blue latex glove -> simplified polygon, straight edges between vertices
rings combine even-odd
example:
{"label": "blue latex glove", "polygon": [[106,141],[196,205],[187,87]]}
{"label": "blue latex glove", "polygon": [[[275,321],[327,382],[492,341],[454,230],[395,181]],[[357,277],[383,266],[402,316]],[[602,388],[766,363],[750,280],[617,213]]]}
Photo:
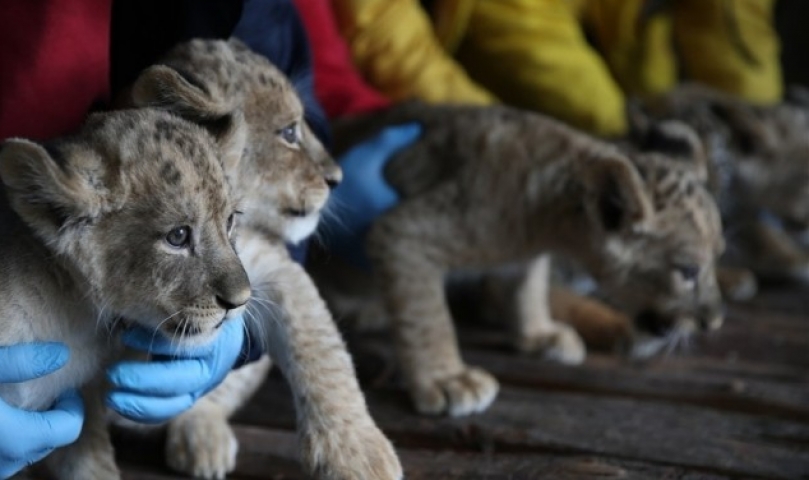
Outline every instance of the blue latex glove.
{"label": "blue latex glove", "polygon": [[126,331],[123,336],[125,345],[140,350],[147,351],[156,356],[149,362],[121,362],[108,369],[108,377],[114,388],[107,396],[107,404],[121,415],[135,421],[143,423],[160,423],[168,420],[187,410],[201,397],[219,385],[240,359],[245,343],[244,325],[241,319],[234,319],[226,322],[214,341],[204,346],[178,352],[177,347],[161,335],[138,328]]}
{"label": "blue latex glove", "polygon": [[[61,396],[50,410],[43,412],[33,412],[17,409],[0,400],[0,442],[0,479],[6,479],[23,468],[40,460],[54,449],[74,442],[80,434],[84,419],[83,402],[76,391],[68,391]],[[57,343],[30,343],[0,348],[0,383],[18,383],[44,376],[62,368],[68,362],[69,352],[64,345]]]}
{"label": "blue latex glove", "polygon": [[339,221],[334,224],[326,224],[320,234],[330,251],[358,267],[367,268],[368,262],[364,250],[364,238],[374,220],[380,215],[397,204],[399,200],[398,194],[387,182],[384,177],[384,170],[387,164],[396,153],[414,143],[421,136],[422,126],[416,122],[388,127],[375,136],[355,146],[338,160],[343,171],[343,180],[331,195]]}

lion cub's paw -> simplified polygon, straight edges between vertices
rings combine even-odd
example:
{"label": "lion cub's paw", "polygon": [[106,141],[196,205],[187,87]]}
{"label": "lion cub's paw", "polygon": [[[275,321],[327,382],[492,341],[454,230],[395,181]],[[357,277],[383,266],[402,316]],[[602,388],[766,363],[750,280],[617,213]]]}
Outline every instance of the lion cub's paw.
{"label": "lion cub's paw", "polygon": [[166,447],[166,462],[174,470],[200,479],[223,479],[235,469],[238,443],[224,413],[216,407],[199,405],[195,409],[180,416],[170,422],[168,428]]}
{"label": "lion cub's paw", "polygon": [[516,347],[521,353],[538,354],[549,360],[568,365],[578,365],[584,361],[586,356],[586,347],[580,335],[571,326],[556,322],[554,329],[529,336],[525,335],[516,339]]}
{"label": "lion cub's paw", "polygon": [[459,373],[441,378],[434,378],[424,382],[420,382],[412,392],[416,408],[421,414],[438,414],[447,413],[451,416],[463,416],[484,411],[489,407],[494,400],[499,390],[499,385],[496,379],[489,373],[481,369],[470,367],[466,367]]}
{"label": "lion cub's paw", "polygon": [[356,426],[353,421],[343,424],[344,428],[329,427],[319,428],[307,428],[302,435],[302,457],[305,468],[317,479],[328,480],[398,480],[403,478],[403,469],[391,443],[370,419],[360,427]]}

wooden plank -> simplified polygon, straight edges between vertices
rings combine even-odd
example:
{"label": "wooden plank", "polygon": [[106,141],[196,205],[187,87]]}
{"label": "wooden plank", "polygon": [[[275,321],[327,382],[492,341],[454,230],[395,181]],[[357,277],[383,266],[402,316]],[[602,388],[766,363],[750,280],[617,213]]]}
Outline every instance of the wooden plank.
{"label": "wooden plank", "polygon": [[[466,419],[433,418],[416,415],[400,390],[390,387],[368,391],[369,404],[375,418],[400,448],[450,450],[464,452],[583,454],[672,466],[704,474],[769,478],[796,478],[809,473],[809,425],[775,419],[769,416],[744,415],[713,409],[660,401],[650,398],[637,399],[593,396],[532,388],[515,388],[506,384],[499,399],[487,413]],[[239,418],[264,427],[289,426],[293,417],[285,386],[275,377]]]}
{"label": "wooden plank", "polygon": [[[564,455],[541,453],[458,452],[450,450],[438,451],[419,449],[400,448],[399,452],[408,480],[459,479],[495,479],[499,478],[522,479],[577,479],[588,480],[619,479],[623,480],[671,478],[697,480],[723,480],[730,477],[709,474],[689,472],[681,468],[615,459],[609,459],[588,455]],[[235,430],[241,446],[236,471],[227,477],[236,480],[281,479],[306,479],[295,462],[295,440],[292,432],[238,426]],[[162,441],[158,438],[142,439],[129,440],[126,446],[129,453],[123,455],[124,480],[180,480],[182,476],[168,472],[156,462],[135,461],[131,450],[152,451]],[[119,444],[124,437],[117,437]]]}
{"label": "wooden plank", "polygon": [[[297,449],[294,432],[275,429],[248,427],[236,425],[233,429],[240,443],[236,471],[227,477],[236,480],[279,479],[303,479],[307,477],[302,473],[297,457]],[[118,431],[114,438],[118,462],[125,472],[124,480],[179,480],[187,477],[171,471],[165,464],[163,449],[165,441],[164,435],[154,435],[144,436]]]}
{"label": "wooden plank", "polygon": [[809,286],[791,285],[778,285],[780,286],[770,287],[765,286],[759,294],[750,301],[743,304],[755,312],[771,312],[791,313],[795,315],[802,316],[806,321],[809,314]]}
{"label": "wooden plank", "polygon": [[596,401],[591,397],[553,392],[536,392],[506,387],[497,401],[486,414],[464,419],[426,418],[402,411],[398,401],[388,403],[377,395],[372,395],[374,416],[387,432],[401,443],[426,438],[450,448],[469,451],[570,453],[595,455],[679,467],[700,473],[734,476],[742,475],[764,478],[794,478],[809,474],[809,430],[807,426],[687,406],[609,398]]}
{"label": "wooden plank", "polygon": [[401,457],[408,480],[432,480],[436,479],[451,480],[533,479],[564,480],[570,479],[593,480],[619,479],[623,480],[658,479],[717,480],[730,478],[724,476],[690,472],[677,467],[669,467],[582,455],[518,454],[504,453],[461,453],[450,451],[431,451],[406,449],[401,451]]}
{"label": "wooden plank", "polygon": [[[791,366],[767,365],[734,358],[715,359],[690,355],[674,355],[641,363],[624,360],[617,356],[591,354],[583,366],[565,367],[530,357],[519,356],[508,350],[506,337],[486,333],[470,336],[468,330],[464,335],[463,347],[464,357],[469,363],[487,368],[504,384],[543,391],[580,392],[597,396],[618,397],[691,404],[732,411],[805,422],[809,421],[809,369]],[[353,341],[352,348],[361,378],[366,384],[384,386],[392,380],[397,370],[391,351],[384,339],[378,338],[361,344]]]}

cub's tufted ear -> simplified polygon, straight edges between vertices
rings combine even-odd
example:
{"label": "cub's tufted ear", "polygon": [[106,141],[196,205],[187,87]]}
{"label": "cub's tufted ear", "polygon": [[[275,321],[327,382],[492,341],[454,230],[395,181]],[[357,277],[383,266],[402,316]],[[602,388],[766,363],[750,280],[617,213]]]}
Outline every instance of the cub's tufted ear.
{"label": "cub's tufted ear", "polygon": [[651,124],[639,141],[640,149],[647,152],[657,152],[673,158],[673,159],[691,162],[701,182],[707,182],[709,173],[709,162],[705,148],[697,133],[685,123],[674,120],[667,120]]}
{"label": "cub's tufted ear", "polygon": [[610,155],[599,155],[582,163],[582,176],[586,192],[585,208],[591,220],[603,230],[610,233],[625,231],[642,231],[648,228],[654,216],[653,205],[640,174],[630,160],[617,153]]}
{"label": "cub's tufted ear", "polygon": [[167,65],[153,65],[142,72],[136,80],[132,87],[131,94],[133,105],[140,107],[150,106],[164,108],[185,117],[195,117],[213,119],[229,114],[232,109],[226,102],[216,99],[211,91],[211,86],[207,85],[203,80],[189,73],[180,71]]}
{"label": "cub's tufted ear", "polygon": [[165,109],[197,124],[209,131],[216,138],[222,153],[223,165],[227,171],[234,171],[240,161],[246,142],[246,127],[242,111],[227,101],[212,93],[213,86],[207,84],[201,79],[189,73],[182,72],[166,65],[155,65],[143,71],[132,86],[131,97],[134,105],[140,107],[150,106]]}
{"label": "cub's tufted ear", "polygon": [[204,128],[213,135],[218,145],[221,154],[220,159],[225,172],[229,175],[237,170],[245,149],[247,142],[247,128],[244,116],[241,110],[236,110],[233,112],[215,119],[193,118],[186,118],[196,123]]}
{"label": "cub's tufted ear", "polygon": [[46,147],[24,139],[9,139],[0,146],[0,178],[5,186],[10,203],[23,220],[41,233],[52,234],[71,223],[96,216],[100,209],[100,197],[87,179],[71,171],[66,164],[66,156],[71,154],[58,145]]}

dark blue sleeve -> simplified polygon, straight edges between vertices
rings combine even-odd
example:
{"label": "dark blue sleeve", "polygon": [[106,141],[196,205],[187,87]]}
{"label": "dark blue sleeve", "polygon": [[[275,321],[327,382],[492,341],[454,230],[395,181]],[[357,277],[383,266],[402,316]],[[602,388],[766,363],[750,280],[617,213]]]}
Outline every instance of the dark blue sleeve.
{"label": "dark blue sleeve", "polygon": [[234,0],[114,0],[112,4],[110,59],[110,81],[113,95],[132,84],[143,69],[153,64],[170,49],[177,44],[194,38],[227,39],[242,16],[243,2]]}
{"label": "dark blue sleeve", "polygon": [[327,119],[315,96],[312,57],[305,30],[294,5],[291,0],[245,0],[241,17],[233,32],[233,36],[241,40],[253,50],[265,56],[290,78],[304,104],[306,121],[321,141],[328,147],[330,139]]}

